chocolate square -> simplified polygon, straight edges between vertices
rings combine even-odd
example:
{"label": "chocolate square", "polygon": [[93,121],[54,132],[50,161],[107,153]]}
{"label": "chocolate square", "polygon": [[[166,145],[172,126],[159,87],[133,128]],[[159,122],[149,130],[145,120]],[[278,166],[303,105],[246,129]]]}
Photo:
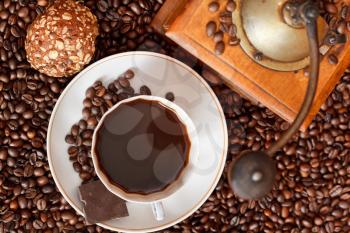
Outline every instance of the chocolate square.
{"label": "chocolate square", "polygon": [[129,215],[125,201],[112,193],[106,188],[100,180],[98,180],[79,186],[80,199],[84,204],[84,209],[85,217],[88,223],[93,224],[98,223],[112,219],[125,217]]}

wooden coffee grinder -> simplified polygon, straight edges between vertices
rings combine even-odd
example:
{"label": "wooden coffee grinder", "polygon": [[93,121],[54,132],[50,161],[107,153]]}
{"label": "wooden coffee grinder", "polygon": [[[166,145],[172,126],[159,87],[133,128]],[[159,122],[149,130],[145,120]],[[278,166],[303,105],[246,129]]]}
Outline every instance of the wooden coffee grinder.
{"label": "wooden coffee grinder", "polygon": [[[214,13],[208,11],[208,5],[214,0],[166,0],[151,24],[156,30],[172,40],[217,72],[221,74],[226,84],[234,90],[255,103],[261,103],[284,119],[291,123],[296,117],[302,104],[306,90],[308,79],[305,75],[309,65],[307,38],[305,26],[292,25],[291,17],[287,15],[286,4],[292,2],[300,2],[296,0],[266,0],[262,1],[250,0],[235,0],[236,8],[233,14],[233,22],[237,27],[237,33],[241,41],[240,46],[226,46],[225,52],[221,55],[216,55],[214,51],[215,42],[206,35],[206,24],[213,19],[219,26],[219,16],[226,6],[226,0],[217,0],[220,4],[220,9]],[[320,16],[318,22],[320,37],[320,50],[321,54],[320,67],[320,73],[317,92],[313,105],[301,129],[305,130],[319,110],[319,109],[333,89],[350,62],[350,44],[337,37],[338,35],[332,34],[324,20]],[[326,57],[330,54],[335,54],[338,58],[338,63],[334,65],[328,62]],[[264,55],[260,60],[255,58],[258,51]],[[228,42],[229,36],[225,35],[224,41]],[[341,8],[341,3],[338,3],[338,12]]]}
{"label": "wooden coffee grinder", "polygon": [[[261,103],[291,123],[290,128],[273,144],[265,151],[245,151],[232,162],[228,170],[229,183],[236,194],[245,199],[258,199],[266,195],[271,189],[274,183],[276,168],[274,162],[271,158],[276,151],[280,150],[302,125],[304,130],[311,121],[344,72],[350,61],[350,47],[347,41],[347,35],[341,35],[330,30],[323,18],[319,17],[319,2],[314,0],[235,0],[236,9],[232,12],[232,21],[236,25],[240,46],[227,46],[223,54],[217,55],[214,51],[214,41],[206,35],[206,26],[209,21],[219,21],[219,12],[213,13],[208,11],[208,5],[214,0],[167,0],[156,16],[152,24],[156,30],[174,41],[214,70],[221,74],[226,84],[236,91],[253,101]],[[324,58],[331,53],[335,54],[338,58],[338,64],[331,64]],[[228,41],[227,34],[223,40]],[[221,4],[221,8],[225,8],[225,4]],[[226,1],[217,1],[223,3]]]}

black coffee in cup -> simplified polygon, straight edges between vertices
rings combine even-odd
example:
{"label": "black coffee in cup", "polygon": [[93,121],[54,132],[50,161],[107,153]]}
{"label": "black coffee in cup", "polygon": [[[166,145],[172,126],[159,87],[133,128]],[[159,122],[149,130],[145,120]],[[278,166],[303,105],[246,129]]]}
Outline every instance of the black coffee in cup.
{"label": "black coffee in cup", "polygon": [[101,126],[96,133],[96,144],[94,151],[101,170],[107,177],[110,183],[120,188],[128,193],[147,194],[162,191],[178,178],[188,162],[191,144],[186,127],[180,120],[175,112],[157,101],[139,99],[134,101],[123,103],[106,116]]}

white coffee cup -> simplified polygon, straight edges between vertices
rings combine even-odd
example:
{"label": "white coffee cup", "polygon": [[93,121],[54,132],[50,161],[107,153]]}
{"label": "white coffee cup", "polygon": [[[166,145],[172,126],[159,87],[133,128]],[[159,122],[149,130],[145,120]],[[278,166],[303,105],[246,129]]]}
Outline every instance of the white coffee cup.
{"label": "white coffee cup", "polygon": [[[147,203],[152,205],[152,209],[156,219],[159,220],[163,220],[165,213],[161,201],[174,193],[181,188],[182,185],[189,180],[194,173],[195,169],[195,165],[198,159],[199,153],[199,142],[195,126],[190,118],[183,109],[174,103],[166,99],[159,97],[142,95],[123,100],[119,102],[105,113],[101,119],[94,132],[92,142],[92,151],[91,151],[93,162],[97,176],[109,191],[121,198],[129,202],[140,203],[146,204]],[[106,117],[122,104],[139,100],[154,101],[159,103],[176,114],[179,120],[185,125],[191,145],[187,164],[185,166],[176,180],[171,183],[164,189],[158,192],[147,194],[130,193],[111,183],[101,167],[98,161],[95,151],[97,141],[96,139],[96,135],[103,123]]]}

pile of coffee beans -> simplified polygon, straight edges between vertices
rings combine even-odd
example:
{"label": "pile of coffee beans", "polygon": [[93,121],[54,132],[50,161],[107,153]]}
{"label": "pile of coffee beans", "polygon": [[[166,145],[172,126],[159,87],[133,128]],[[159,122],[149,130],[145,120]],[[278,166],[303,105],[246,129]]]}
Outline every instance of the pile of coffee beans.
{"label": "pile of coffee beans", "polygon": [[[238,232],[264,232],[268,233],[283,232],[301,233],[314,232],[320,232],[324,233],[339,232],[345,233],[350,231],[350,113],[350,69],[349,69],[326,102],[317,116],[306,132],[300,132],[278,153],[274,157],[278,170],[277,181],[271,193],[261,200],[255,201],[247,201],[237,198],[228,186],[226,173],[227,167],[219,183],[207,202],[188,219],[165,232]],[[270,111],[261,106],[257,106],[243,99],[224,85],[212,86],[224,109],[227,121],[229,133],[229,144],[228,163],[238,156],[240,152],[248,149],[256,151],[266,148],[274,141],[280,137],[282,131],[288,128],[289,124],[278,118]]]}
{"label": "pile of coffee beans", "polygon": [[[275,157],[278,169],[278,179],[272,192],[260,201],[244,201],[237,198],[228,187],[225,173],[208,201],[189,218],[164,232],[290,232],[297,233],[316,232],[325,233],[350,231],[349,207],[350,203],[350,72],[349,69],[326,102],[306,132],[297,134]],[[59,95],[71,79],[58,79],[46,76],[31,69],[26,59],[23,43],[27,27],[37,15],[42,13],[51,0],[1,0],[0,5],[0,233],[5,232],[21,233],[34,232],[110,232],[94,225],[87,226],[83,217],[76,214],[56,188],[49,169],[46,153],[46,136],[49,118]],[[242,151],[249,148],[255,150],[266,148],[288,128],[288,124],[263,107],[255,105],[245,100],[222,84],[219,75],[203,67],[198,61],[170,42],[151,31],[148,15],[151,19],[164,1],[158,0],[88,0],[83,2],[98,16],[101,34],[98,39],[97,52],[93,60],[100,59],[108,55],[129,50],[146,50],[170,55],[183,61],[200,73],[210,82],[224,109],[227,120],[229,133],[229,144],[228,163]],[[338,35],[341,30],[350,28],[348,11],[346,6],[340,9],[333,6],[336,2],[340,5],[341,0],[322,0],[320,4],[327,8],[323,13],[328,21],[337,26],[332,27]],[[96,125],[98,118],[91,110],[85,110],[84,116],[90,118],[90,125]],[[85,131],[81,143],[88,148],[90,131]],[[90,168],[79,163],[77,153],[77,171],[89,171]],[[93,175],[88,172],[80,176],[88,181]],[[149,93],[148,88],[143,88],[143,93]],[[99,97],[95,103],[102,99],[106,103],[105,99]],[[104,87],[107,93],[111,87]],[[74,156],[74,148],[69,152]],[[80,155],[80,160],[84,160],[84,156]],[[138,5],[141,13],[137,14]]]}
{"label": "pile of coffee beans", "polygon": [[[232,13],[236,8],[236,3],[232,0],[228,0],[225,6],[225,10],[219,13],[219,27],[215,21],[210,21],[206,26],[206,33],[208,37],[212,38],[215,43],[215,54],[220,55],[224,53],[225,49],[224,34],[227,34],[229,38],[227,43],[231,46],[239,45],[240,41],[236,34],[237,34],[237,29],[235,24],[233,24],[232,17]],[[216,13],[220,9],[220,5],[218,1],[211,1],[208,6],[208,11],[211,13]]]}
{"label": "pile of coffee beans", "polygon": [[[151,89],[145,85],[141,86],[138,92],[131,86],[130,81],[135,75],[131,68],[121,75],[113,82],[109,83],[107,87],[103,86],[102,81],[97,81],[90,87],[86,90],[85,97],[83,102],[82,119],[71,127],[70,133],[66,135],[65,140],[70,146],[68,150],[69,159],[72,163],[74,170],[79,173],[79,175],[83,183],[85,183],[94,179],[98,179],[95,172],[91,156],[92,137],[95,129],[98,123],[104,114],[110,108],[120,101],[132,97],[140,95],[152,95]],[[175,97],[172,92],[168,92],[165,97],[170,101],[174,101]]]}
{"label": "pile of coffee beans", "polygon": [[[325,43],[331,46],[338,44],[345,43],[347,40],[346,32],[350,30],[350,9],[349,5],[342,1],[320,1],[320,6],[321,14],[327,23],[329,27],[329,35],[326,40]],[[332,52],[326,56],[329,64],[334,65],[338,63],[337,53],[340,51],[336,52]]]}
{"label": "pile of coffee beans", "polygon": [[[5,0],[0,2],[0,233],[9,232],[107,232],[100,227],[96,226],[87,226],[83,217],[76,214],[59,192],[55,185],[50,172],[46,152],[46,136],[49,119],[53,108],[60,94],[71,78],[59,79],[46,76],[32,69],[26,59],[24,44],[27,29],[36,16],[43,13],[46,6],[53,1],[47,0]],[[186,56],[181,50],[154,34],[149,26],[149,17],[153,17],[162,0],[127,1],[84,1],[98,16],[101,34],[98,40],[98,51],[94,59],[97,60],[110,54],[130,50],[131,39],[136,45],[135,50],[146,50],[156,52],[173,54],[172,56],[180,58]],[[120,19],[125,15],[130,14],[131,3],[140,7],[140,13],[132,16],[130,31],[121,33],[122,26],[126,24]],[[114,21],[100,6],[106,5],[111,13],[115,15]],[[101,30],[107,22],[112,29],[111,34]],[[94,124],[92,117],[88,123]],[[133,35],[138,28],[137,37]],[[114,25],[116,21],[118,25]]]}
{"label": "pile of coffee beans", "polygon": [[97,43],[98,45],[96,53],[95,60],[98,60],[103,57],[109,55],[119,52],[123,52],[131,50],[137,50],[141,43],[147,40],[147,45],[145,46],[153,46],[151,41],[148,41],[147,38],[152,31],[150,24],[155,14],[160,8],[164,0],[97,0],[89,0],[84,2],[93,12],[97,16],[100,28],[100,36]]}
{"label": "pile of coffee beans", "polygon": [[[221,9],[221,1],[213,0],[208,5],[208,9],[209,15],[213,14],[217,15],[218,20],[212,20],[207,23],[205,28],[207,36],[213,39],[215,46],[214,51],[216,55],[220,55],[224,53],[227,44],[231,46],[239,46],[240,40],[237,35],[237,28],[232,19],[232,14],[236,9],[237,6],[234,0],[226,0],[225,6],[221,12],[217,12]],[[350,7],[342,1],[322,0],[324,1],[319,1],[320,13],[328,25],[329,26],[328,37],[327,35],[324,42],[324,53],[327,53],[334,45],[346,43],[347,39],[346,32],[350,30]],[[327,55],[328,64],[334,65],[338,64],[337,54],[333,52]],[[261,52],[257,51],[253,58],[259,61],[263,59],[263,55]],[[227,34],[228,40],[224,39]]]}

